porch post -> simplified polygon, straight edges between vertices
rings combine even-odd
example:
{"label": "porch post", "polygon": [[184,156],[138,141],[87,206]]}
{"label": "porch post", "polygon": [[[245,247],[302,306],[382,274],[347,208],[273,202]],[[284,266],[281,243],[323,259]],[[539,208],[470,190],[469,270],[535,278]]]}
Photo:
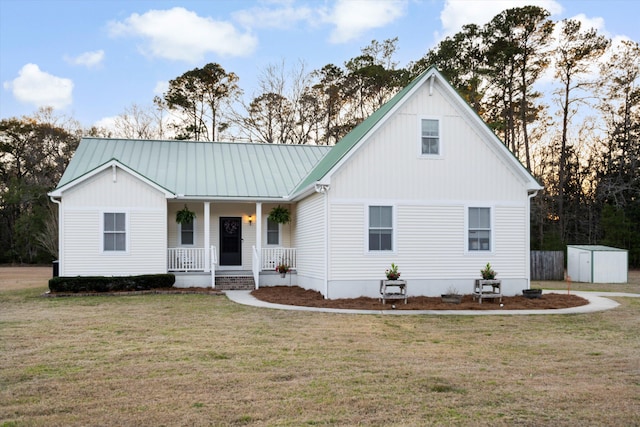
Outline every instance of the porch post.
{"label": "porch post", "polygon": [[204,204],[204,234],[203,238],[204,252],[204,272],[211,272],[210,259],[210,202],[207,200]]}
{"label": "porch post", "polygon": [[262,247],[261,243],[262,231],[262,202],[256,202],[256,240],[255,238],[256,244],[256,249],[257,249],[260,261],[260,265],[258,267],[258,271],[262,271],[262,253],[261,251]]}

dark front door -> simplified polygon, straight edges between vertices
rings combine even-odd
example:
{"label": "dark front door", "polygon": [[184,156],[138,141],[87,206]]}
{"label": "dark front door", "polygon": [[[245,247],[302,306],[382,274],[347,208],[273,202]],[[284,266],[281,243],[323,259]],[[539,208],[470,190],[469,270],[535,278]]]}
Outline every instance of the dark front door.
{"label": "dark front door", "polygon": [[241,221],[241,217],[220,217],[220,229],[219,233],[220,237],[220,257],[219,264],[222,266],[240,266],[242,263],[242,255],[241,250],[242,244]]}

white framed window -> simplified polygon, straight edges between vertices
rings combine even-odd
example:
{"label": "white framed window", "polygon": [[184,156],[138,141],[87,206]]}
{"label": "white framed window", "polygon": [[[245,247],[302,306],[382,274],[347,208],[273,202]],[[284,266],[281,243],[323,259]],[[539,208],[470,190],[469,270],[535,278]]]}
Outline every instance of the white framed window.
{"label": "white framed window", "polygon": [[491,217],[491,207],[468,207],[468,251],[472,252],[479,251],[488,252],[492,251],[492,230],[491,226],[492,222]]}
{"label": "white framed window", "polygon": [[266,229],[267,237],[267,245],[280,245],[280,224],[267,218],[267,231]]}
{"label": "white framed window", "polygon": [[385,251],[393,251],[393,206],[369,206],[368,219],[368,251],[372,252]]}
{"label": "white framed window", "polygon": [[179,224],[180,245],[185,246],[191,246],[195,244],[195,217],[192,221],[186,222]]}
{"label": "white framed window", "polygon": [[426,157],[442,157],[442,147],[440,123],[440,119],[435,117],[421,117],[419,121],[419,131],[420,139],[419,143],[420,149],[419,151],[421,156]]}
{"label": "white framed window", "polygon": [[103,212],[103,252],[126,252],[127,248],[127,235],[126,214],[123,212]]}

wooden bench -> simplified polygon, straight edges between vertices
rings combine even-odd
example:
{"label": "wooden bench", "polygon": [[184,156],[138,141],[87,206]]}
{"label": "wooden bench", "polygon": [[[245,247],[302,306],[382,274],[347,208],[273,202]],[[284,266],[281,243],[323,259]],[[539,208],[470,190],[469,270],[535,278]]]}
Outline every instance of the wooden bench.
{"label": "wooden bench", "polygon": [[382,302],[384,305],[387,299],[393,300],[398,299],[404,299],[404,303],[407,304],[407,285],[406,281],[402,280],[381,280],[380,285],[380,291]]}
{"label": "wooden bench", "polygon": [[[480,304],[482,303],[482,299],[499,298],[499,301],[502,302],[501,280],[490,280],[476,279],[474,285],[473,293],[472,294],[473,300],[478,299]],[[490,290],[484,290],[485,287],[490,287]]]}

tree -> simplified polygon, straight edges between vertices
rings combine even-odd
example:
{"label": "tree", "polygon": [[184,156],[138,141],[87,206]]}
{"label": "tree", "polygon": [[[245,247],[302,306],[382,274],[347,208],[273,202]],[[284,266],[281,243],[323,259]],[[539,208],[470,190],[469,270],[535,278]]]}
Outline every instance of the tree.
{"label": "tree", "polygon": [[238,98],[242,91],[237,84],[238,76],[232,72],[228,73],[218,64],[210,63],[201,68],[195,68],[174,79],[169,81],[169,88],[162,98],[157,97],[154,101],[159,108],[164,108],[177,113],[178,124],[174,125],[177,131],[176,139],[208,140],[216,140],[217,136],[228,128],[229,123],[224,121],[226,117],[223,107],[230,109],[230,104]]}
{"label": "tree", "polygon": [[486,70],[493,89],[492,102],[488,110],[493,112],[493,122],[500,124],[495,128],[502,131],[503,141],[519,157],[524,158],[526,168],[531,170],[530,146],[528,125],[533,122],[542,107],[534,104],[534,100],[540,97],[540,93],[534,91],[532,87],[549,63],[546,52],[554,25],[548,18],[549,12],[542,8],[534,6],[525,6],[506,10],[494,17],[484,28],[487,64]]}
{"label": "tree", "polygon": [[566,242],[565,202],[566,192],[566,185],[568,181],[568,135],[571,118],[576,112],[576,104],[585,102],[586,98],[575,95],[576,92],[583,91],[593,86],[593,82],[584,78],[590,67],[607,49],[609,42],[604,36],[598,35],[595,29],[581,31],[581,22],[574,20],[563,20],[561,24],[560,39],[555,54],[555,77],[561,82],[561,87],[555,93],[560,104],[560,113],[562,117],[561,139],[559,150],[560,154],[558,172],[558,213],[562,240]]}
{"label": "tree", "polygon": [[247,134],[250,140],[256,139],[261,142],[274,143],[305,144],[311,142],[313,136],[312,132],[317,110],[314,99],[308,96],[308,89],[311,85],[311,77],[305,70],[304,62],[300,62],[290,70],[286,70],[284,60],[279,64],[271,64],[262,72],[259,79],[260,95],[254,98],[250,104],[246,106],[247,116],[238,120]]}
{"label": "tree", "polygon": [[431,50],[422,58],[410,66],[410,73],[413,79],[432,65],[436,66],[448,80],[460,93],[476,112],[483,115],[482,101],[484,97],[484,88],[483,69],[486,61],[485,54],[486,46],[484,42],[481,28],[474,24],[468,24],[463,26],[461,31],[441,41],[436,48]]}
{"label": "tree", "polygon": [[606,130],[602,143],[597,190],[597,199],[601,205],[603,241],[607,244],[628,249],[630,266],[640,266],[640,46],[637,42],[623,41],[613,53],[610,60],[600,70],[602,81],[598,88],[601,101],[599,108],[603,113]]}
{"label": "tree", "polygon": [[0,256],[0,260],[14,262],[23,262],[50,261],[49,254],[38,243],[38,236],[46,231],[45,223],[49,215],[50,203],[47,197],[47,192],[54,188],[60,178],[79,142],[80,129],[75,128],[76,122],[53,116],[51,109],[41,109],[34,117],[12,118],[0,120],[0,247],[4,248]]}
{"label": "tree", "polygon": [[114,123],[114,130],[111,136],[129,139],[162,139],[165,137],[163,119],[163,109],[150,107],[146,108],[134,103],[125,109],[124,112],[116,117]]}

